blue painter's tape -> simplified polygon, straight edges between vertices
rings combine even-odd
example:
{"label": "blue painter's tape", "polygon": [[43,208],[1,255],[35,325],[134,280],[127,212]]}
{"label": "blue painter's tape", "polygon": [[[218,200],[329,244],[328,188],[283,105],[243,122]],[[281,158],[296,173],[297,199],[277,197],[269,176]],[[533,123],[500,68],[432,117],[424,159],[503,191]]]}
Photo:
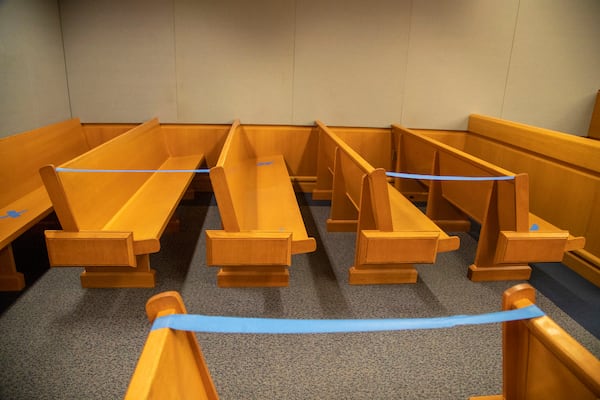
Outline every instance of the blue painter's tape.
{"label": "blue painter's tape", "polygon": [[173,314],[157,318],[154,322],[152,330],[164,328],[197,332],[212,333],[270,334],[306,334],[329,333],[367,332],[448,328],[464,325],[471,325],[496,323],[534,318],[546,315],[537,306],[531,305],[520,309],[477,315],[461,315],[446,317],[406,319],[338,319],[328,320],[306,319],[277,319],[210,316],[187,314]]}
{"label": "blue painter's tape", "polygon": [[6,215],[0,216],[0,219],[11,218],[17,218],[27,211],[28,210],[15,211],[17,210],[10,210],[6,212]]}
{"label": "blue painter's tape", "polygon": [[170,169],[159,170],[151,169],[91,169],[69,168],[57,167],[55,170],[58,172],[88,173],[209,173],[211,169],[192,169],[188,170]]}
{"label": "blue painter's tape", "polygon": [[258,161],[257,166],[262,166],[271,165],[272,163],[272,161],[267,161],[263,162],[259,162]]}
{"label": "blue painter's tape", "polygon": [[400,178],[413,179],[429,180],[448,181],[497,181],[514,180],[514,176],[490,176],[486,177],[482,176],[441,176],[437,175],[415,174],[408,173],[390,172],[386,172],[387,176]]}
{"label": "blue painter's tape", "polygon": [[538,225],[534,223],[530,228],[530,231],[537,231],[539,230],[539,226]]}

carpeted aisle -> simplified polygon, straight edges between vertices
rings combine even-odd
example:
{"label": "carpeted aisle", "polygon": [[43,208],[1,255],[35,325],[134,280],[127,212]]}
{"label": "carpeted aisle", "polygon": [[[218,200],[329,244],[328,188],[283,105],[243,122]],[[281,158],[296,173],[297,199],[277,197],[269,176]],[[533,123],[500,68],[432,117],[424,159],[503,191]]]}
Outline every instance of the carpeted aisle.
{"label": "carpeted aisle", "polygon": [[[122,399],[150,327],[143,310],[146,300],[155,293],[171,289],[181,292],[189,312],[196,314],[284,318],[415,318],[499,311],[502,292],[518,282],[472,283],[466,277],[467,268],[474,257],[476,242],[469,234],[460,234],[462,243],[460,251],[440,254],[435,265],[418,265],[420,280],[415,285],[351,286],[347,285],[347,269],[353,263],[355,234],[349,233],[328,233],[324,227],[329,210],[327,202],[311,202],[308,195],[299,197],[308,230],[318,240],[316,253],[293,256],[289,288],[218,289],[216,285],[216,269],[205,265],[204,229],[220,229],[218,210],[212,198],[206,195],[193,202],[185,202],[178,210],[182,223],[182,231],[165,235],[160,253],[151,256],[151,264],[157,271],[158,286],[152,289],[81,289],[79,280],[80,268],[57,268],[48,270],[0,316],[0,399]],[[498,394],[501,390],[501,326],[495,324],[435,330],[348,334],[276,335],[197,334],[220,396],[225,399],[465,399],[473,395]],[[600,357],[600,342],[542,292],[538,292],[538,305],[565,329],[595,354]]]}

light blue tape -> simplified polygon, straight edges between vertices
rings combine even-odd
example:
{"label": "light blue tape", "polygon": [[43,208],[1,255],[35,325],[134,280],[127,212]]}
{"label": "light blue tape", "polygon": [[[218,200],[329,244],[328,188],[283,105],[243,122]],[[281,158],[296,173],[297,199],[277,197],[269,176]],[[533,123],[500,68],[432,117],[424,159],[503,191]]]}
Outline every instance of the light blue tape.
{"label": "light blue tape", "polygon": [[410,179],[435,180],[442,181],[494,181],[515,180],[514,176],[491,176],[487,177],[479,176],[441,176],[437,175],[415,174],[408,173],[390,172],[386,172],[386,176]]}
{"label": "light blue tape", "polygon": [[5,215],[0,216],[0,219],[11,218],[17,218],[27,211],[26,209],[21,211],[12,210],[8,210]]}
{"label": "light blue tape", "polygon": [[160,170],[150,169],[89,169],[69,168],[57,167],[55,170],[58,172],[64,172],[87,173],[209,173],[211,169],[193,169],[189,170],[169,169]]}
{"label": "light blue tape", "polygon": [[478,315],[461,315],[446,317],[406,319],[332,319],[327,320],[305,319],[277,319],[210,316],[187,314],[173,314],[157,318],[152,326],[152,330],[167,328],[178,330],[209,333],[273,334],[305,334],[328,333],[367,332],[405,330],[428,329],[449,328],[461,325],[471,325],[496,323],[534,318],[546,315],[537,306],[532,305],[524,308]]}

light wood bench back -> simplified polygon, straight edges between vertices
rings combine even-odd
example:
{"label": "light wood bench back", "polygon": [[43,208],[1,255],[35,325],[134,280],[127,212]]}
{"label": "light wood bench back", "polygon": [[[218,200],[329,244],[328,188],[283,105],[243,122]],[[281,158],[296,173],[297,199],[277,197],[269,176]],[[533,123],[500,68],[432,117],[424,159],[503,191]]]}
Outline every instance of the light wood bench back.
{"label": "light wood bench back", "polygon": [[241,204],[245,201],[247,194],[242,190],[246,187],[247,171],[243,169],[243,161],[255,157],[250,145],[243,134],[239,120],[236,120],[231,126],[215,167],[211,169],[211,181],[213,181],[213,189],[219,206],[219,210],[224,230],[231,232],[239,232],[241,228],[240,218],[244,215],[237,205]]}
{"label": "light wood bench back", "polygon": [[[600,399],[600,361],[549,317],[543,316],[536,318],[503,323],[503,395],[495,396],[474,397],[470,400],[508,400],[517,399],[538,400],[553,399],[566,400],[573,399]],[[526,307],[535,303],[535,289],[528,284],[519,284],[505,291],[503,298],[503,309],[508,310]]]}
{"label": "light wood bench back", "polygon": [[444,181],[440,183],[443,197],[449,201],[479,223],[484,221],[494,187],[498,185],[500,191],[499,195],[509,201],[503,201],[502,212],[509,214],[509,218],[500,218],[510,224],[501,228],[507,230],[528,231],[529,196],[527,175],[523,174],[517,175],[486,161],[459,151],[455,148],[425,136],[416,133],[399,125],[393,125],[392,129],[401,136],[402,145],[411,150],[401,152],[403,167],[408,169],[410,173],[422,174],[487,177],[515,176],[515,180],[500,181],[496,183],[492,181]]}
{"label": "light wood bench back", "polygon": [[[125,398],[130,400],[153,399],[183,399],[216,400],[218,396],[201,349],[193,332],[163,328],[150,332],[145,344],[130,382]],[[179,293],[172,291],[158,294],[149,299],[146,306],[146,311],[149,321],[153,322],[156,318],[173,314],[187,314],[185,306]]]}
{"label": "light wood bench back", "polygon": [[[320,121],[316,121],[316,125],[319,131],[319,151],[322,155],[319,159],[320,164],[319,168],[322,172],[324,178],[333,180],[331,187],[338,185],[344,188],[343,194],[353,205],[357,217],[360,204],[363,178],[376,169],[327,126]],[[342,191],[334,189],[333,193],[341,193]],[[331,212],[336,214],[336,209]]]}
{"label": "light wood bench back", "polygon": [[38,170],[41,166],[52,163],[60,164],[81,154],[90,149],[78,118],[72,119],[0,139],[0,181],[3,188],[0,192],[0,206],[10,203],[32,191],[43,186]]}
{"label": "light wood bench back", "polygon": [[[68,231],[89,230],[100,230],[140,188],[152,173],[58,172],[58,178],[62,186],[61,190],[69,194],[63,207],[54,205],[64,230]],[[153,170],[158,169],[169,156],[158,120],[154,118],[72,160],[61,165],[65,168],[86,169],[113,169],[136,170],[144,169]]]}

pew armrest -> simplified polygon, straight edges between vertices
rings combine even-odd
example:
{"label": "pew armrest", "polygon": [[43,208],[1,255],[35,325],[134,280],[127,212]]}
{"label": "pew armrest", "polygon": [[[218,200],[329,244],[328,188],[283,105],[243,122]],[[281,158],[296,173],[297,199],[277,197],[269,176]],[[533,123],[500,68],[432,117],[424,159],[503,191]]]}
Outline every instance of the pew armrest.
{"label": "pew armrest", "polygon": [[49,230],[45,232],[46,240],[50,264],[52,266],[126,266],[137,267],[133,244],[133,232],[92,231],[70,232]]}

